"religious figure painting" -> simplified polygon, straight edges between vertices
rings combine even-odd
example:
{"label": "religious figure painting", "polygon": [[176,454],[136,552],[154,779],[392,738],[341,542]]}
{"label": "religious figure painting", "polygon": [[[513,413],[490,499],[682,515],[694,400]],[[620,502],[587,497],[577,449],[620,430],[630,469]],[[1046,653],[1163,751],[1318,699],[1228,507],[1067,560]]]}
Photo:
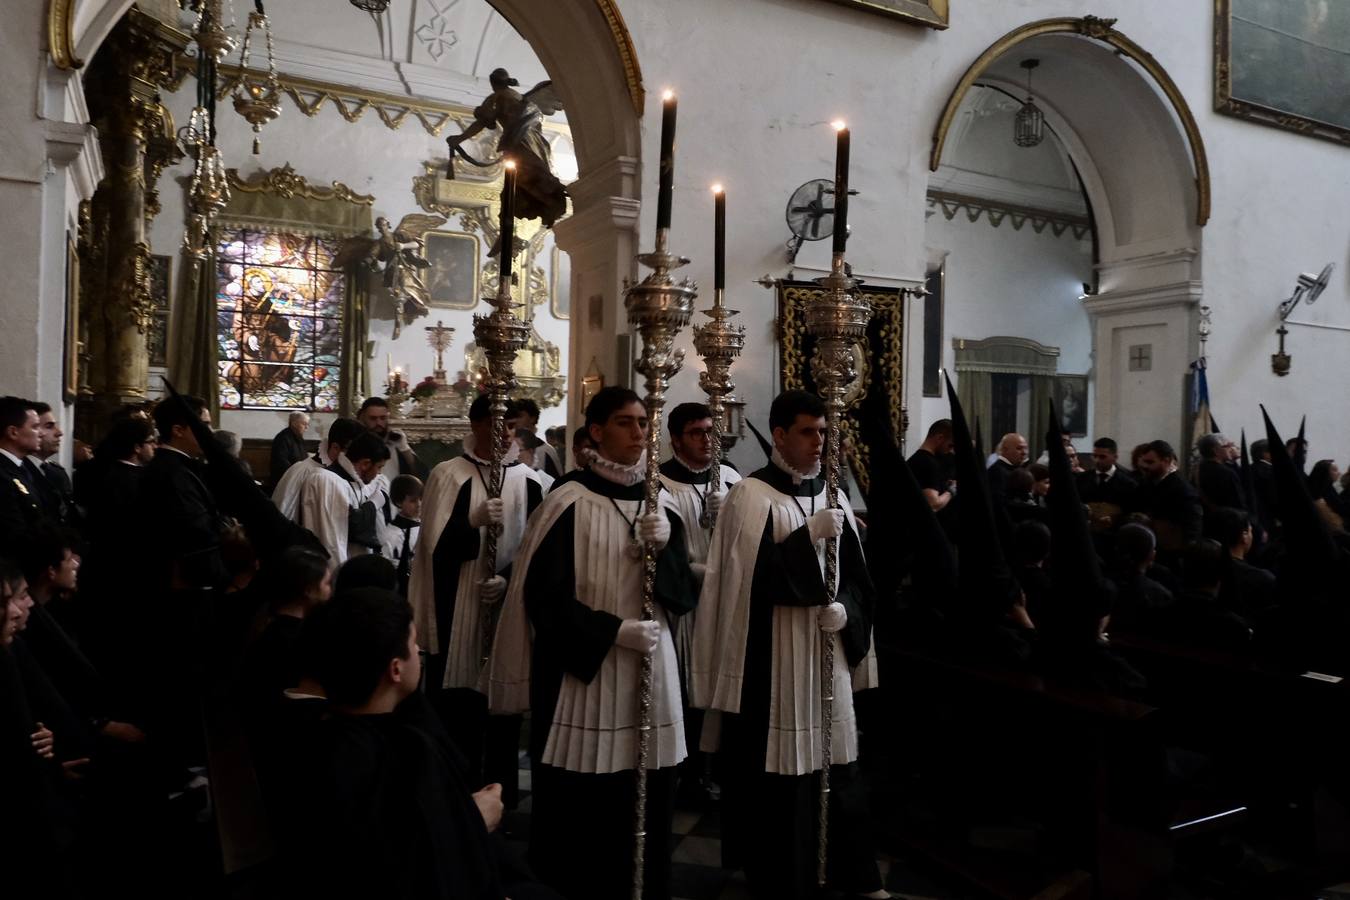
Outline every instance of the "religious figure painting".
{"label": "religious figure painting", "polygon": [[479,267],[480,245],[477,236],[459,232],[429,231],[422,236],[425,243],[424,255],[429,264],[423,276],[427,287],[430,306],[441,309],[471,310],[478,306],[480,275]]}
{"label": "religious figure painting", "polygon": [[1084,437],[1087,433],[1088,388],[1088,375],[1056,375],[1054,382],[1054,400],[1061,427],[1073,437]]}
{"label": "religious figure painting", "polygon": [[296,409],[332,412],[338,408],[341,327],[346,287],[344,273],[334,268],[338,241],[314,236],[241,230],[224,233],[217,247],[217,342],[221,407],[229,409]]}
{"label": "religious figure painting", "polygon": [[1350,51],[1350,4],[1325,0],[1217,0],[1215,28],[1215,108],[1219,112],[1309,135],[1344,142],[1350,139]]}
{"label": "religious figure painting", "polygon": [[832,0],[832,2],[898,18],[913,23],[941,30],[949,26],[949,0]]}

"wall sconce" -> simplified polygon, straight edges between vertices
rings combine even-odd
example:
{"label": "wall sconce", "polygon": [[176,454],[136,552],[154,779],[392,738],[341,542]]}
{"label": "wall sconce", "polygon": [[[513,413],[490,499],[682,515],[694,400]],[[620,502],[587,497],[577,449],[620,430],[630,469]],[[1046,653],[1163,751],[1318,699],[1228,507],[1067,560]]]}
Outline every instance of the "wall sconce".
{"label": "wall sconce", "polygon": [[1290,372],[1292,357],[1286,352],[1285,339],[1288,333],[1287,324],[1308,325],[1314,327],[1326,327],[1344,330],[1333,326],[1290,320],[1289,317],[1301,301],[1311,306],[1327,286],[1334,264],[1329,262],[1317,276],[1305,272],[1297,277],[1294,293],[1279,304],[1278,311],[1280,324],[1276,332],[1279,344],[1278,350],[1271,358],[1272,371],[1278,376],[1285,376]]}

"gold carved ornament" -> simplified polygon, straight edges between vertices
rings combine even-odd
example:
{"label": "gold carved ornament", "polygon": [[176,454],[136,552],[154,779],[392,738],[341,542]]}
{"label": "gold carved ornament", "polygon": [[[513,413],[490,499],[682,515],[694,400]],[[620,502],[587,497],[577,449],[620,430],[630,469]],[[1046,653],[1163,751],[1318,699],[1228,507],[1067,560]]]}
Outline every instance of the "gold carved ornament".
{"label": "gold carved ornament", "polygon": [[1036,37],[1052,34],[1079,35],[1103,42],[1144,69],[1166,96],[1187,137],[1195,173],[1197,197],[1197,225],[1204,226],[1210,216],[1211,186],[1207,155],[1198,125],[1184,97],[1164,68],[1143,48],[1114,28],[1116,20],[1089,16],[1045,19],[1029,23],[1009,32],[989,46],[968,68],[951,93],[935,127],[929,164],[931,171],[937,171],[941,161],[946,139],[962,101],[967,93],[994,62],[1019,44]]}
{"label": "gold carved ornament", "polygon": [[74,33],[74,17],[76,0],[49,0],[47,28],[47,37],[48,49],[54,65],[61,70],[72,70],[82,68],[85,62],[76,56]]}

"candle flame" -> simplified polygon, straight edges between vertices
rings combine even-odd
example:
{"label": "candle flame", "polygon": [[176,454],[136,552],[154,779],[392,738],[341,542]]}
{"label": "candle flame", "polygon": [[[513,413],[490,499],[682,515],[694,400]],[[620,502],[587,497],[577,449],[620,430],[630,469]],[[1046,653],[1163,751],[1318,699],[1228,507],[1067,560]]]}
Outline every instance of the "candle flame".
{"label": "candle flame", "polygon": [[711,191],[715,194],[722,194],[724,191],[723,185],[719,183],[716,183],[711,186]]}
{"label": "candle flame", "polygon": [[515,170],[516,168],[516,162],[511,159],[506,159],[503,164],[506,169]]}
{"label": "candle flame", "polygon": [[672,89],[667,88],[663,92],[662,97],[663,101],[667,102],[674,99],[675,95]]}
{"label": "candle flame", "polygon": [[837,131],[841,131],[846,129],[847,125],[845,121],[841,119],[835,119],[831,124],[833,128]]}

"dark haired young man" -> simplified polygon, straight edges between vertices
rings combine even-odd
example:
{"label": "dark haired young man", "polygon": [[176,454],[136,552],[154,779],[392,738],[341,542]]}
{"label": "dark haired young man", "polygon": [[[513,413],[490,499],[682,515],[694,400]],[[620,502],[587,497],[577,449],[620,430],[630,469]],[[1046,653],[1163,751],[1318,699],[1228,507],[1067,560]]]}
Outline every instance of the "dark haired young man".
{"label": "dark haired young man", "polygon": [[[818,396],[790,390],[776,397],[769,411],[773,445],[770,464],[748,476],[729,492],[713,537],[695,631],[692,672],[693,706],[720,711],[724,836],[736,838],[744,867],[755,896],[790,898],[816,896],[815,822],[821,757],[820,684],[822,640],[834,643],[832,751],[828,887],[854,895],[885,897],[866,822],[865,801],[857,774],[857,732],[852,693],[875,685],[875,659],[870,650],[874,595],[851,510],[828,508],[821,468],[826,432],[825,406]],[[826,545],[837,541],[839,566],[836,599],[827,605],[824,577]]]}
{"label": "dark haired young man", "polygon": [[355,438],[366,430],[358,421],[347,418],[337,418],[330,424],[326,439],[313,455],[291,465],[273,486],[272,499],[282,514],[293,521],[297,521],[299,497],[304,486],[313,475],[337,463],[340,455]]}
{"label": "dark haired young man", "polygon": [[295,520],[316,536],[329,556],[331,565],[339,566],[352,556],[381,552],[384,545],[384,532],[393,516],[385,482],[377,483],[389,454],[385,442],[373,432],[367,431],[355,436],[338,455],[336,462],[309,477],[301,487]]}
{"label": "dark haired young man", "polygon": [[[563,468],[554,447],[548,441],[541,439],[541,444],[535,448],[534,466],[555,480],[564,474]],[[539,406],[533,399],[527,397],[516,400],[515,404],[520,413],[519,427],[528,430],[530,434],[538,438],[538,423],[541,413]]]}
{"label": "dark haired young man", "polygon": [[383,397],[368,397],[361,405],[356,418],[361,425],[376,434],[386,446],[388,452],[381,471],[389,483],[400,474],[410,474],[422,478],[427,477],[427,468],[412,449],[405,434],[390,429],[390,411],[388,403]]}
{"label": "dark haired young man", "polygon": [[0,397],[0,545],[7,545],[21,536],[26,529],[51,516],[48,487],[28,459],[38,453],[41,443],[39,417],[33,402],[10,396]]}
{"label": "dark haired young man", "polygon": [[[648,421],[646,407],[633,391],[609,386],[599,391],[586,409],[586,423],[598,450],[589,468],[553,488],[537,511],[518,554],[488,670],[489,706],[495,714],[532,711],[533,813],[530,858],[541,878],[572,900],[623,900],[631,893],[638,684],[642,656],[652,656],[644,885],[648,898],[669,896],[673,772],[686,755],[678,669],[670,621],[692,609],[697,599],[681,521],[665,494],[658,512],[644,513]],[[652,621],[642,619],[644,543],[656,549],[655,602],[663,608]]]}
{"label": "dark haired young man", "polygon": [[[445,715],[451,733],[470,762],[472,772],[503,785],[507,805],[514,806],[517,796],[520,716],[489,716],[478,682],[484,657],[483,627],[495,618],[529,517],[542,501],[544,490],[539,473],[518,462],[513,440],[504,451],[501,496],[488,498],[493,439],[490,396],[478,396],[469,409],[471,433],[460,456],[436,465],[423,492],[421,552],[414,556],[408,595],[415,611],[421,644],[427,653],[427,689]],[[520,417],[516,404],[509,402],[496,439],[509,443]],[[494,571],[488,571],[485,555],[488,528],[498,528]]]}

